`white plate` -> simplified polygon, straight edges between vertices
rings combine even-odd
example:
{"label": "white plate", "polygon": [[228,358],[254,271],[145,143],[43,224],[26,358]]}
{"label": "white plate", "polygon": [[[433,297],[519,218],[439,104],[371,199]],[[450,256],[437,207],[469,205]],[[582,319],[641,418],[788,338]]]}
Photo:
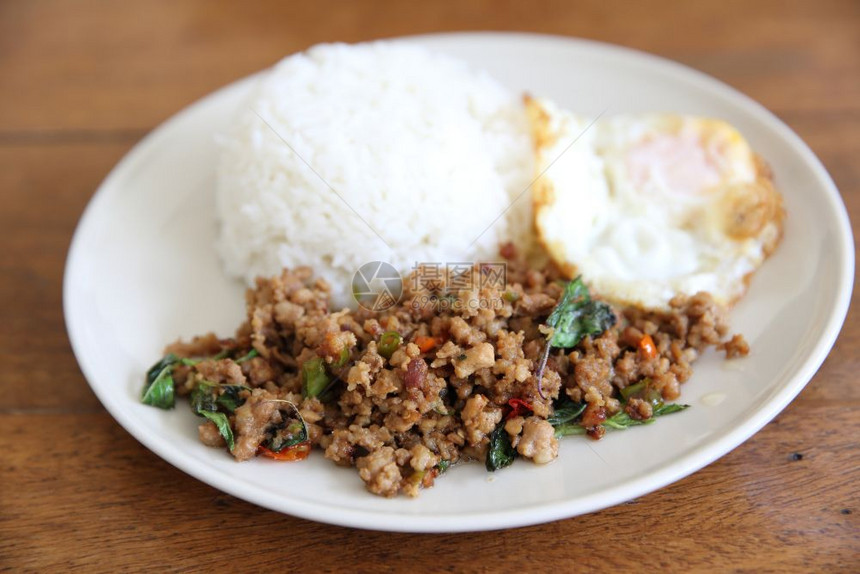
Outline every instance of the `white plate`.
{"label": "white plate", "polygon": [[718,81],[690,69],[650,55],[596,43],[552,37],[514,34],[452,34],[407,39],[464,58],[511,87],[551,98],[582,113],[665,110],[721,117],[736,125],[773,167],[789,213],[784,243],[755,277],[748,295],[733,311],[732,324],[751,342],[752,355],[726,364],[711,352],[701,359],[681,398],[694,407],[647,427],[609,434],[599,443],[576,437],[563,440],[558,461],[542,467],[523,462],[491,475],[479,464],[458,466],[418,499],[384,499],[368,494],[354,470],[336,467],[317,452],[306,462],[292,464],[261,460],[237,464],[224,451],[207,448],[197,441],[196,420],[181,402],[176,411],[164,412],[139,403],[143,373],[170,340],[212,330],[228,336],[243,318],[243,286],[224,277],[212,248],[216,226],[213,203],[215,152],[213,135],[228,124],[254,79],[239,81],[197,102],[151,133],[116,166],[92,199],[77,229],[67,262],[64,290],[66,322],[75,353],[89,384],[116,420],[143,444],[180,469],[217,488],[264,507],[323,522],[391,531],[464,531],[520,526],[586,513],[641,496],[696,471],[736,447],[778,414],[810,380],[833,344],[846,314],[852,287],[854,258],[850,224],[836,188],[817,158],[794,133],[764,108]]}

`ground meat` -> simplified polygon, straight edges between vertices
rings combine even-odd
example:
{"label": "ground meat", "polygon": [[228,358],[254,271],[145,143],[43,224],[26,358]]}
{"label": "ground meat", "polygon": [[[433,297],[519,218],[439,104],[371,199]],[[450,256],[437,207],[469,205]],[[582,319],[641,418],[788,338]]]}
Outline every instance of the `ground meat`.
{"label": "ground meat", "polygon": [[342,361],[345,354],[348,358],[349,351],[357,344],[356,336],[352,332],[337,330],[339,331],[328,332],[324,335],[318,351],[319,355],[324,358],[327,363],[338,363]]}
{"label": "ground meat", "polygon": [[606,419],[606,410],[604,407],[602,398],[586,395],[586,400],[588,405],[583,413],[581,421],[581,425],[587,429],[601,425]]}
{"label": "ground meat", "polygon": [[505,259],[512,260],[516,258],[517,252],[515,245],[511,242],[508,242],[501,245],[499,250],[499,254]]}
{"label": "ground meat", "polygon": [[448,330],[453,339],[460,345],[471,346],[478,344],[486,339],[486,333],[478,329],[472,327],[461,317],[454,317],[449,320]]}
{"label": "ground meat", "polygon": [[530,459],[539,464],[545,464],[555,459],[558,455],[558,441],[555,437],[552,425],[544,419],[532,416],[525,420],[522,429],[522,436],[516,448],[520,455]]}
{"label": "ground meat", "polygon": [[636,420],[645,420],[651,418],[653,412],[652,405],[647,401],[637,398],[631,398],[628,402],[624,410],[630,417]]}
{"label": "ground meat", "polygon": [[611,383],[612,377],[612,368],[610,363],[606,360],[591,354],[577,355],[571,358],[571,361],[574,365],[574,382],[585,392],[592,388],[594,388],[604,396],[610,396],[613,390]]}
{"label": "ground meat", "polygon": [[[506,285],[477,286],[444,293],[444,285],[432,287],[404,285],[403,301],[382,313],[364,309],[328,311],[329,287],[306,268],[287,270],[272,279],[261,279],[246,293],[247,318],[233,339],[222,340],[211,334],[167,347],[178,356],[205,360],[177,364],[172,372],[178,396],[187,396],[202,385],[231,386],[236,411],[225,411],[235,436],[234,457],[244,461],[257,455],[261,444],[294,419],[284,402],[295,404],[305,424],[310,444],[324,450],[326,457],[338,465],[355,466],[369,491],[383,496],[414,495],[433,484],[442,464],[485,458],[491,433],[501,426],[519,455],[536,463],[547,463],[558,456],[558,441],[548,419],[563,400],[586,406],[576,421],[593,440],[604,436],[606,419],[622,411],[635,421],[652,418],[654,392],[665,401],[676,400],[692,374],[692,364],[708,346],[717,346],[730,358],[747,354],[750,349],[741,335],[729,336],[724,312],[707,293],[674,297],[668,311],[652,312],[631,308],[614,310],[618,321],[602,334],[584,338],[572,349],[551,349],[540,385],[535,377],[547,340],[541,329],[563,292],[564,284],[557,268],[534,269],[517,260],[516,250],[509,244],[500,251],[507,260]],[[321,360],[327,384],[321,396],[303,396],[304,364]],[[224,447],[225,441],[212,421],[204,421],[197,430],[203,444]],[[402,343],[388,355],[379,354],[380,339],[386,331],[399,333]],[[646,386],[651,400],[638,392],[625,401],[620,392],[632,385]],[[438,305],[411,305],[432,294]],[[239,361],[253,348],[260,355]],[[643,336],[652,338],[643,350]],[[476,277],[487,270],[476,266]]]}
{"label": "ground meat", "polygon": [[727,358],[731,358],[742,357],[748,355],[750,350],[749,345],[741,334],[735,334],[727,341],[718,345],[718,348],[725,351]]}
{"label": "ground meat", "polygon": [[355,451],[355,445],[350,439],[350,434],[348,430],[344,429],[335,429],[332,433],[325,449],[325,457],[339,465],[346,466],[353,464],[353,458]]}
{"label": "ground meat", "polygon": [[507,420],[504,427],[509,436],[514,447],[518,445],[525,421],[524,417],[520,416],[515,416]]}
{"label": "ground meat", "polygon": [[266,391],[258,389],[253,391],[251,395],[242,406],[238,407],[235,412],[235,426],[236,432],[235,447],[232,453],[237,460],[247,460],[255,456],[260,445],[264,439],[266,430],[271,422],[273,415],[280,406],[276,398]]}
{"label": "ground meat", "polygon": [[226,443],[225,439],[223,438],[215,424],[210,421],[206,421],[198,426],[198,432],[199,438],[203,444],[212,447],[224,447]]}
{"label": "ground meat", "polygon": [[398,495],[402,476],[394,455],[395,451],[391,446],[385,446],[374,451],[366,456],[358,458],[356,462],[360,477],[365,483],[367,489],[372,493],[388,497]]}
{"label": "ground meat", "polygon": [[484,395],[475,395],[467,400],[461,414],[461,418],[466,431],[466,437],[470,445],[477,445],[486,440],[486,436],[494,430],[496,426],[502,418],[502,410],[489,404],[489,400]]}
{"label": "ground meat", "polygon": [[495,353],[493,345],[489,343],[481,343],[465,351],[464,353],[457,357],[454,363],[454,371],[456,376],[462,378],[468,377],[479,369],[486,368],[493,366],[495,362]]}
{"label": "ground meat", "polygon": [[197,372],[206,380],[213,383],[239,385],[247,385],[247,380],[241,366],[231,359],[223,359],[221,360],[205,360],[196,365]]}
{"label": "ground meat", "polygon": [[425,471],[434,467],[439,461],[439,457],[422,444],[416,444],[411,450],[410,466],[416,471]]}
{"label": "ground meat", "polygon": [[243,363],[241,369],[251,387],[258,387],[263,386],[266,382],[274,381],[278,375],[276,368],[268,361],[260,357],[255,357]]}
{"label": "ground meat", "polygon": [[212,356],[217,354],[222,351],[222,346],[221,342],[215,334],[211,333],[204,335],[195,337],[189,342],[176,341],[165,348],[165,354],[171,353],[183,358]]}
{"label": "ground meat", "polygon": [[305,313],[304,307],[290,301],[279,301],[274,307],[274,315],[275,321],[281,324],[295,324]]}
{"label": "ground meat", "polygon": [[526,293],[516,301],[516,310],[518,314],[531,316],[543,313],[548,313],[555,305],[557,301],[547,294],[541,293]]}

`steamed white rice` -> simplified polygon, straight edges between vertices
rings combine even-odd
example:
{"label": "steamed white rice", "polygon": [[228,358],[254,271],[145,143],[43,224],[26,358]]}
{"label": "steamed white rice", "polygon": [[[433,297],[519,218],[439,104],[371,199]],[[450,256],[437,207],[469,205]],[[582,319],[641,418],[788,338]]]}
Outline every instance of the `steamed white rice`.
{"label": "steamed white rice", "polygon": [[369,260],[387,261],[406,274],[419,262],[497,261],[499,241],[527,242],[530,231],[530,199],[527,192],[504,217],[492,223],[530,183],[533,165],[527,123],[519,94],[510,92],[484,73],[476,72],[458,60],[409,45],[387,42],[321,45],[283,60],[262,78],[238,118],[234,130],[221,139],[223,146],[217,181],[217,208],[220,221],[218,248],[228,272],[252,282],[255,277],[277,274],[282,268],[309,265],[330,282],[338,303],[347,305],[354,271]]}

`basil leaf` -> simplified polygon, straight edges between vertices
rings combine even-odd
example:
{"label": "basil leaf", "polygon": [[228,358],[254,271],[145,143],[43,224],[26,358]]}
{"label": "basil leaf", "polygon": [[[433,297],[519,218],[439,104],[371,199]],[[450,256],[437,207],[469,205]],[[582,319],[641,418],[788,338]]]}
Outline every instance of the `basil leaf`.
{"label": "basil leaf", "polygon": [[547,325],[553,328],[553,334],[550,343],[552,347],[567,348],[574,347],[583,338],[588,335],[599,335],[615,324],[616,318],[609,305],[602,302],[591,300],[588,290],[580,276],[567,284],[560,300],[546,321]]}
{"label": "basil leaf", "polygon": [[616,318],[611,308],[605,303],[591,300],[590,295],[580,276],[567,283],[559,301],[546,320],[546,325],[553,329],[551,337],[547,340],[535,377],[538,382],[538,392],[542,398],[546,398],[541,387],[544,370],[552,347],[561,348],[570,348],[576,346],[586,335],[599,335],[615,324]]}
{"label": "basil leaf", "polygon": [[308,441],[308,435],[307,427],[302,419],[297,420],[293,419],[289,423],[284,425],[273,432],[271,437],[266,442],[263,446],[276,453],[290,447]]}
{"label": "basil leaf", "polygon": [[246,400],[238,395],[243,390],[250,390],[250,388],[242,385],[221,385],[204,381],[199,381],[190,394],[189,400],[192,411],[200,417],[203,411],[218,412],[220,407],[232,414]]}
{"label": "basil leaf", "polygon": [[555,427],[555,433],[556,438],[560,438],[568,436],[579,435],[583,435],[587,433],[586,429],[577,423],[566,423]]}
{"label": "basil leaf", "polygon": [[295,404],[289,403],[291,413],[284,409],[278,409],[281,416],[281,422],[269,426],[266,431],[266,438],[263,442],[263,446],[276,453],[288,448],[305,442],[309,440],[309,436],[307,426],[302,416]]}
{"label": "basil leaf", "polygon": [[253,358],[259,355],[258,351],[255,349],[251,349],[248,353],[234,361],[238,364],[240,364]]}
{"label": "basil leaf", "polygon": [[652,419],[654,417],[662,416],[682,411],[689,407],[691,405],[682,404],[664,404],[660,406],[653,409]]}
{"label": "basil leaf", "polygon": [[662,405],[654,409],[650,418],[642,420],[634,419],[628,415],[624,410],[620,411],[611,417],[604,421],[603,425],[609,428],[617,430],[623,430],[633,426],[645,425],[654,423],[657,417],[679,412],[689,407],[689,405],[679,404],[669,404],[667,405]]}
{"label": "basil leaf", "polygon": [[301,369],[302,387],[302,395],[306,398],[318,397],[329,385],[330,379],[325,370],[324,360],[318,357],[304,362]]}
{"label": "basil leaf", "polygon": [[232,413],[245,402],[245,399],[239,396],[239,393],[243,390],[250,390],[250,388],[242,385],[220,385],[221,393],[217,398],[215,403]]}
{"label": "basil leaf", "polygon": [[158,376],[165,367],[172,366],[180,360],[174,353],[170,353],[156,363],[147,371],[146,378],[147,385],[153,384]]}
{"label": "basil leaf", "polygon": [[203,381],[199,381],[192,390],[189,396],[189,401],[191,409],[196,415],[201,416],[203,411],[214,412],[218,410],[216,403],[217,395],[217,384]]}
{"label": "basil leaf", "polygon": [[141,395],[141,401],[145,404],[163,409],[172,409],[175,405],[175,387],[172,375],[173,368],[179,359],[174,354],[168,354],[148,370],[146,376],[146,383]]}
{"label": "basil leaf", "polygon": [[204,410],[198,413],[213,422],[228,445],[230,451],[234,450],[234,436],[227,417],[224,413],[214,412]]}
{"label": "basil leaf", "polygon": [[632,426],[650,424],[654,422],[653,417],[645,420],[639,420],[631,418],[625,411],[622,410],[611,417],[605,420],[602,424],[608,428],[619,430],[623,430]]}
{"label": "basil leaf", "polygon": [[504,421],[489,435],[489,445],[486,457],[486,466],[487,470],[493,472],[499,469],[504,468],[512,464],[517,455],[516,451],[511,444],[510,438],[504,427]]}
{"label": "basil leaf", "polygon": [[229,350],[226,349],[221,351],[215,355],[208,357],[185,358],[179,359],[182,364],[188,366],[194,366],[205,360],[219,361],[229,356]]}
{"label": "basil leaf", "polygon": [[[582,413],[587,405],[570,402],[568,407],[556,408],[556,412],[547,419],[553,426],[555,430],[555,436],[559,438],[567,436],[586,434],[586,429],[577,422],[574,422]],[[607,429],[618,430],[624,430],[633,426],[645,425],[654,423],[657,417],[682,411],[690,405],[676,404],[661,405],[653,409],[652,417],[644,420],[633,419],[624,410],[620,411],[602,423]]]}
{"label": "basil leaf", "polygon": [[636,384],[630,385],[621,390],[620,392],[622,399],[622,401],[626,402],[631,398],[645,391],[649,381],[650,380],[646,378]]}
{"label": "basil leaf", "polygon": [[178,360],[184,365],[189,366],[194,366],[206,360],[218,361],[228,357],[230,351],[225,349],[221,351],[215,355],[208,357],[203,357],[183,358]]}
{"label": "basil leaf", "polygon": [[584,411],[587,406],[585,403],[575,403],[569,399],[559,403],[554,409],[553,414],[547,417],[547,421],[554,427],[558,427],[571,422],[578,418]]}

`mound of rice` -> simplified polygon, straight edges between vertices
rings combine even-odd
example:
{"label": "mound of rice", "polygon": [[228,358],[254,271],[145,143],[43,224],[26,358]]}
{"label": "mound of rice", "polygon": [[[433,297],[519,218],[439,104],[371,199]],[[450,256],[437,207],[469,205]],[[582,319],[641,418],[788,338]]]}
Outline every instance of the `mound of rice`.
{"label": "mound of rice", "polygon": [[[498,243],[508,239],[524,245],[530,236],[530,200],[526,193],[505,216],[492,223],[529,184],[533,168],[527,122],[521,99],[484,73],[474,71],[460,61],[410,45],[387,42],[321,45],[282,60],[260,80],[231,132],[220,138],[222,149],[217,181],[217,208],[220,221],[218,248],[228,272],[251,283],[255,277],[277,274],[282,268],[308,264],[331,283],[336,303],[349,304],[353,272],[367,261],[387,261],[406,274],[419,262],[498,261]],[[470,244],[489,226],[477,242]]]}

